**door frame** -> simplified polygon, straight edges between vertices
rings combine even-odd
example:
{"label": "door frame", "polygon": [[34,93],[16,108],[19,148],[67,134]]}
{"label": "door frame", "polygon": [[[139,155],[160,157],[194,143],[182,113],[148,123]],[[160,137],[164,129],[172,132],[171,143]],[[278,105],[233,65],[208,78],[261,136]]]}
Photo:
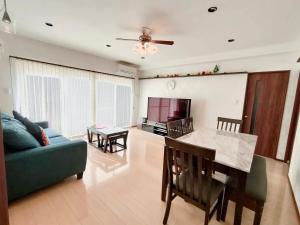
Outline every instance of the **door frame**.
{"label": "door frame", "polygon": [[[289,70],[279,70],[275,71],[263,71],[249,72],[247,75],[247,80],[245,94],[243,109],[242,120],[244,120],[246,115],[247,96],[247,91],[249,86],[249,82],[250,76],[258,73],[263,74],[265,73],[266,74],[280,72],[288,72],[289,79],[288,84],[289,84],[290,79],[290,75],[291,71]],[[282,127],[282,124],[284,112],[284,107],[283,110],[283,114],[280,123],[280,130],[279,135],[277,139],[277,147],[276,152],[273,153],[273,159],[278,160],[276,157],[276,156],[278,152],[278,147],[280,136],[281,131]],[[286,100],[288,89],[288,87],[285,93],[285,103],[286,105]],[[243,122],[241,131],[244,132],[244,125],[245,123]],[[299,99],[300,101],[300,97],[299,95]],[[282,160],[280,160],[280,161],[284,161]],[[300,89],[300,87],[298,88]],[[300,92],[300,90],[298,91]],[[298,94],[300,95],[300,93]]]}
{"label": "door frame", "polygon": [[290,126],[289,130],[288,137],[285,154],[284,161],[285,162],[289,162],[291,158],[296,133],[299,116],[300,110],[300,75],[299,73],[298,79],[296,92],[294,102],[291,120],[290,122]]}

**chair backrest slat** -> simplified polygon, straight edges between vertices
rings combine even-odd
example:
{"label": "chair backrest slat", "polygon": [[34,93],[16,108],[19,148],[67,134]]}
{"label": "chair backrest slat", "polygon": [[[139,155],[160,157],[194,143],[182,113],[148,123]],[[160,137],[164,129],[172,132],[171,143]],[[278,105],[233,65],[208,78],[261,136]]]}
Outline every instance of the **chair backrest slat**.
{"label": "chair backrest slat", "polygon": [[197,159],[198,163],[198,170],[197,174],[198,178],[197,176],[198,188],[199,186],[198,191],[199,200],[201,203],[202,199],[202,192],[203,188],[201,187],[203,187],[202,180],[202,168],[203,168],[202,164],[203,160],[200,158]]}
{"label": "chair backrest slat", "polygon": [[179,180],[180,168],[180,164],[178,164],[178,156],[177,158],[179,151],[176,151],[176,149],[173,153],[173,157],[174,157],[173,159],[175,170],[174,172],[176,177],[176,186],[179,186]]}
{"label": "chair backrest slat", "polygon": [[193,200],[195,196],[194,195],[194,181],[193,166],[193,158],[192,154],[188,154],[188,162],[189,178],[189,182],[190,192],[190,196]]}
{"label": "chair backrest slat", "polygon": [[[217,129],[220,130],[232,132],[241,132],[243,121],[241,120],[228,118],[222,117],[218,117],[217,125]],[[222,125],[221,128],[219,128],[219,123],[223,124]],[[225,129],[224,127],[223,125],[225,125]],[[229,124],[229,128],[228,126]]]}
{"label": "chair backrest slat", "polygon": [[180,152],[180,161],[182,165],[180,166],[183,168],[181,168],[183,179],[182,178],[183,182],[183,193],[186,194],[186,178],[187,172],[185,162],[185,154],[184,152]]}
{"label": "chair backrest slat", "polygon": [[[180,196],[187,200],[195,201],[199,204],[203,205],[203,179],[207,180],[206,185],[209,191],[210,187],[212,179],[212,168],[213,162],[215,158],[215,150],[205,148],[184,143],[168,137],[165,137],[165,141],[167,153],[168,171],[169,177],[169,181],[173,190],[176,191],[173,193],[180,193]],[[211,199],[208,194],[207,199]],[[208,200],[205,204],[210,204]],[[204,174],[203,171],[207,171]],[[210,194],[210,191],[206,192]]]}

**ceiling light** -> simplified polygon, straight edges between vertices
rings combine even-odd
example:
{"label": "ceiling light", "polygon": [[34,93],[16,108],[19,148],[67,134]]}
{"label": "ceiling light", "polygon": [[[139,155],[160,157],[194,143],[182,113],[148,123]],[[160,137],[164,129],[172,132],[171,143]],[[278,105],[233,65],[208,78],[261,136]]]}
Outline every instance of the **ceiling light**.
{"label": "ceiling light", "polygon": [[234,42],[236,40],[234,39],[228,39],[228,42]]}
{"label": "ceiling light", "polygon": [[7,9],[7,5],[6,0],[4,0],[4,12],[1,23],[1,30],[8,33],[14,33],[14,27],[11,19],[8,13]]}
{"label": "ceiling light", "polygon": [[111,45],[107,44],[106,47],[111,47]]}
{"label": "ceiling light", "polygon": [[44,24],[50,27],[53,27],[53,24],[52,23],[47,22]]}
{"label": "ceiling light", "polygon": [[158,50],[158,48],[153,44],[149,42],[138,42],[135,46],[133,50],[135,52],[143,56],[147,55],[151,55],[155,54]]}
{"label": "ceiling light", "polygon": [[210,7],[208,10],[208,12],[212,13],[217,11],[217,7],[213,6],[215,7]]}
{"label": "ceiling light", "polygon": [[5,9],[4,14],[2,20],[4,23],[11,23],[11,20],[7,11]]}

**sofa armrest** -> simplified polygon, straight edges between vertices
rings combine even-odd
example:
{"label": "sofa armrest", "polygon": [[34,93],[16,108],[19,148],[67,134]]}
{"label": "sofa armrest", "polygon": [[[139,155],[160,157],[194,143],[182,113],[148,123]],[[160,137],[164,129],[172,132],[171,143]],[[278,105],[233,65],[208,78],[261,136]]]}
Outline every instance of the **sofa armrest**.
{"label": "sofa armrest", "polygon": [[44,129],[49,128],[49,122],[47,121],[39,121],[41,122],[36,122],[34,123],[38,125]]}
{"label": "sofa armrest", "polygon": [[82,140],[74,140],[63,143],[50,145],[36,148],[16,153],[6,154],[5,158],[8,192],[9,199],[10,201],[19,197],[57,182],[76,174],[81,174],[85,171],[87,156],[87,143]]}

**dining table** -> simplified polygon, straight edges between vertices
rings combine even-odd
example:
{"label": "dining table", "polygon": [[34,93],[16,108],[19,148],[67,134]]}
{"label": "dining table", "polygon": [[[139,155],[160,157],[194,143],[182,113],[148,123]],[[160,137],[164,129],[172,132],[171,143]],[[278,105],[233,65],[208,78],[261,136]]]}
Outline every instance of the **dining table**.
{"label": "dining table", "polygon": [[[237,180],[238,195],[235,207],[234,221],[234,225],[241,225],[243,209],[243,198],[245,191],[247,176],[250,171],[253,158],[257,141],[257,136],[248,134],[229,132],[216,129],[201,127],[192,132],[176,139],[179,141],[197,146],[213,149],[216,151],[215,159],[213,163],[214,167],[213,170],[234,178]],[[168,176],[166,158],[166,148],[164,148],[164,156],[162,180],[161,200],[165,202],[168,183]]]}

